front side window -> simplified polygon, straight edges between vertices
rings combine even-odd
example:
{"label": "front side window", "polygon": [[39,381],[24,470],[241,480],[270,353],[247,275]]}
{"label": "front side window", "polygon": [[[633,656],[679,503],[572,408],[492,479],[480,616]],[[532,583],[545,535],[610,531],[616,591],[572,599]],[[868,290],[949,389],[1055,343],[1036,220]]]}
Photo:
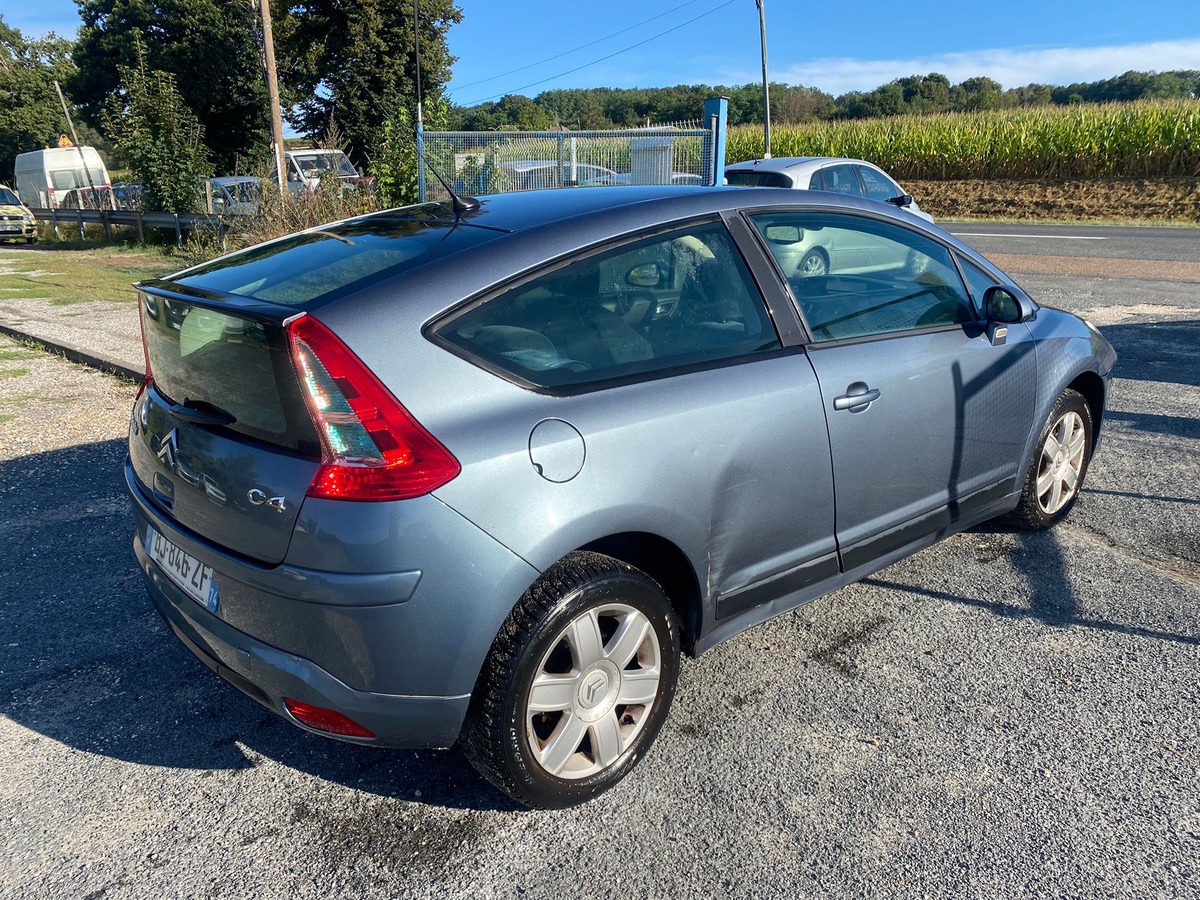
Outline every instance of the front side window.
{"label": "front side window", "polygon": [[982,308],[982,301],[984,293],[991,287],[1000,284],[999,281],[974,264],[959,256],[960,265],[970,292],[975,302],[977,308]]}
{"label": "front side window", "polygon": [[857,168],[869,199],[884,202],[900,196],[904,193],[891,181],[875,169],[865,166],[858,166]]}
{"label": "front side window", "polygon": [[851,339],[953,325],[976,321],[971,302],[948,250],[936,241],[889,223],[857,216],[809,212],[779,212],[750,217],[787,280],[815,342]]}
{"label": "front side window", "polygon": [[601,252],[513,288],[474,307],[435,328],[434,334],[470,357],[534,385],[549,387],[582,385],[682,366],[730,359],[780,348],[778,337],[745,264],[722,223],[710,223],[646,239]]}

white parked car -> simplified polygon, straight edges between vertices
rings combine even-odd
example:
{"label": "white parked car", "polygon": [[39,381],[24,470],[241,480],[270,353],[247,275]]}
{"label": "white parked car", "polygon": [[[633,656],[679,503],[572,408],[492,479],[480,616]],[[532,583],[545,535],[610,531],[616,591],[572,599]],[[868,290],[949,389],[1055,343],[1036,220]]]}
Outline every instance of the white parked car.
{"label": "white parked car", "polygon": [[871,163],[858,159],[823,157],[785,157],[745,161],[728,165],[724,169],[727,184],[737,186],[763,186],[826,191],[891,203],[928,222],[933,222],[933,217],[921,210],[915,200],[907,193],[884,171]]}

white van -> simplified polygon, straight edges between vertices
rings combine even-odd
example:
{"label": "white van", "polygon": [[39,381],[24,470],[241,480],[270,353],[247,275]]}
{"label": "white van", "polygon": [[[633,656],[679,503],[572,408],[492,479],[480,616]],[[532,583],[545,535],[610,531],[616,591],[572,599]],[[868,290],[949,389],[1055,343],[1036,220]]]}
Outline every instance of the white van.
{"label": "white van", "polygon": [[21,154],[16,157],[14,185],[25,206],[37,208],[57,208],[64,205],[87,208],[111,208],[111,186],[105,165],[95,148],[88,146],[50,148]]}

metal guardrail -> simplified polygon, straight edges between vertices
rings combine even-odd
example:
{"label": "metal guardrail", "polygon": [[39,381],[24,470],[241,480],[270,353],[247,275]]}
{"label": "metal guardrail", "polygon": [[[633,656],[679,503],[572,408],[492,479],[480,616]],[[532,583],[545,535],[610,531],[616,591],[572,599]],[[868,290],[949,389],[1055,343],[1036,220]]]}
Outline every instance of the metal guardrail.
{"label": "metal guardrail", "polygon": [[77,226],[81,241],[85,236],[85,225],[92,224],[104,227],[106,240],[112,240],[112,226],[137,227],[140,242],[144,242],[146,228],[175,230],[177,247],[183,248],[183,233],[200,230],[217,232],[223,237],[228,225],[226,217],[206,214],[151,212],[124,210],[55,209],[31,208],[31,212],[38,221],[51,224],[57,238],[62,225]]}

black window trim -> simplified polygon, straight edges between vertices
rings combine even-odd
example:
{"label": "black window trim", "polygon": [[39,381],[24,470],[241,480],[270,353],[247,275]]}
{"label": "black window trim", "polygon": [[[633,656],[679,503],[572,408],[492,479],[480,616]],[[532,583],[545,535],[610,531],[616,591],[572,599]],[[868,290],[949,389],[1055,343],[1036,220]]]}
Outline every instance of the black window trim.
{"label": "black window trim", "polygon": [[[621,234],[565,253],[474,294],[425,323],[421,330],[422,336],[447,352],[516,386],[540,395],[552,397],[570,397],[687,374],[752,363],[762,359],[785,356],[795,352],[795,347],[784,342],[774,315],[741,243],[737,240],[723,214],[718,211],[676,220]],[[777,349],[665,367],[570,385],[544,385],[533,382],[441,336],[440,331],[458,318],[500,296],[576,263],[616,248],[691,228],[714,224],[723,225],[734,249],[742,258],[780,345]]]}

